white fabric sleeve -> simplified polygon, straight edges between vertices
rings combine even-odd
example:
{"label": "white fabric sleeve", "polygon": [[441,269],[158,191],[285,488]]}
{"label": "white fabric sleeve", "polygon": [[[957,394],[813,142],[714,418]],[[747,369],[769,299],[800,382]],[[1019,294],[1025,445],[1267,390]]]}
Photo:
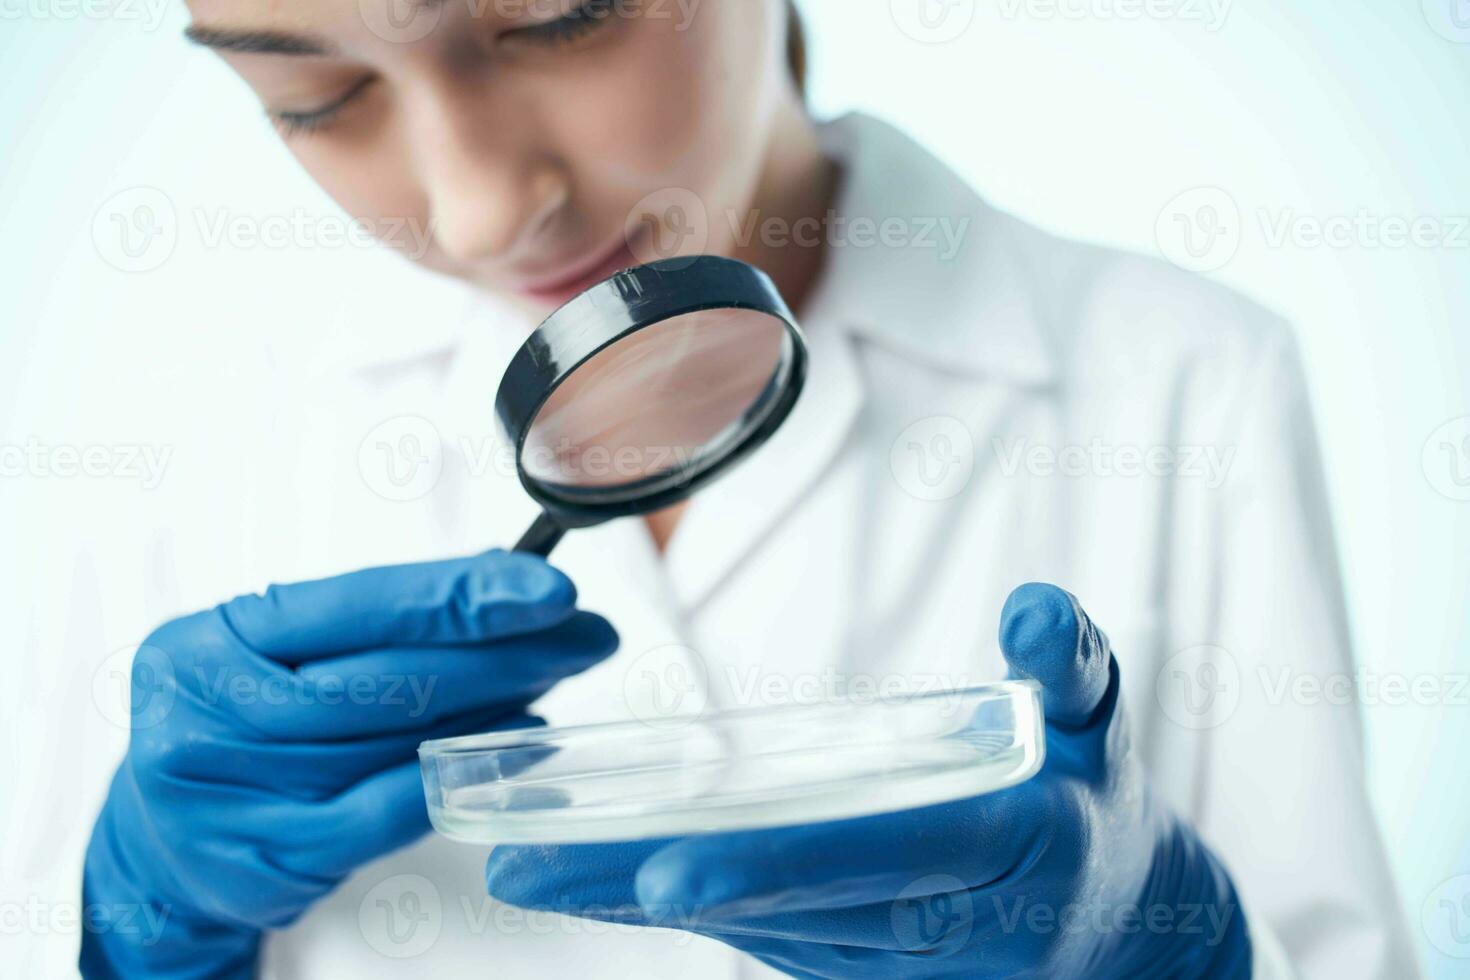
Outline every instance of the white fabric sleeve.
{"label": "white fabric sleeve", "polygon": [[1272,324],[1259,341],[1253,366],[1224,408],[1224,447],[1235,455],[1223,486],[1178,502],[1215,531],[1211,547],[1176,545],[1173,566],[1183,578],[1173,588],[1211,597],[1197,622],[1212,625],[1205,637],[1171,637],[1180,646],[1204,641],[1223,651],[1208,678],[1225,702],[1218,718],[1198,731],[1174,731],[1171,737],[1192,740],[1196,770],[1191,814],[1198,829],[1230,871],[1245,897],[1260,975],[1317,978],[1412,978],[1419,972],[1366,788],[1360,718],[1339,568],[1306,385],[1292,337],[1284,325]]}

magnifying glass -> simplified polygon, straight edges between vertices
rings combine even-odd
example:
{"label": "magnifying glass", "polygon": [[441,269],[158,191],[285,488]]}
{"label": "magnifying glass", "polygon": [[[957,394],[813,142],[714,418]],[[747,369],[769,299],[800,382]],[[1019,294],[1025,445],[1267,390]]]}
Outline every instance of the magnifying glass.
{"label": "magnifying glass", "polygon": [[616,518],[655,512],[684,500],[723,473],[768,439],[790,414],[806,379],[807,355],[804,339],[783,299],[767,275],[742,262],[713,256],[671,258],[620,272],[570,301],[545,320],[512,359],[496,395],[496,419],[515,452],[519,481],[543,510],[515,548],[547,557],[567,530],[591,526]]}

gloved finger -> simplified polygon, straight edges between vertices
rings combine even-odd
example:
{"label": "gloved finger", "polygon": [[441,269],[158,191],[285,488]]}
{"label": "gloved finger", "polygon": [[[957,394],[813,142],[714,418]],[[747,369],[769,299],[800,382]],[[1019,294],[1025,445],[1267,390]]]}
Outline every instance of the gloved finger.
{"label": "gloved finger", "polygon": [[[818,909],[750,916],[700,915],[700,909],[692,910],[689,927],[692,931],[727,942],[762,939],[781,939],[830,945],[889,950],[904,950],[906,939],[894,925],[898,912],[894,901],[847,908]],[[949,893],[924,896],[918,901],[971,907],[968,892],[962,892],[958,898]]]}
{"label": "gloved finger", "polygon": [[1065,815],[1066,794],[1054,784],[1034,780],[1001,792],[930,807],[837,822],[683,838],[651,855],[638,871],[635,889],[645,906],[699,908],[703,917],[720,919],[814,909],[846,908],[892,901],[898,895],[988,886],[1020,872],[1048,848],[1075,847]]}
{"label": "gloved finger", "polygon": [[1044,694],[1044,709],[1048,723],[1076,729],[1088,725],[1104,701],[1110,685],[1112,656],[1108,640],[1081,608],[1073,596],[1053,585],[1030,583],[1013,590],[1002,611],[999,633],[1002,651],[1013,675],[1041,682]]}
{"label": "gloved finger", "polygon": [[221,612],[240,639],[253,650],[288,666],[352,651],[406,644],[474,643],[542,630],[569,617],[576,602],[576,589],[568,578],[537,556],[496,550],[472,557],[361,570],[346,575],[295,584],[271,586],[263,595],[244,595],[221,605]]}
{"label": "gloved finger", "polygon": [[419,647],[368,651],[314,662],[293,670],[246,650],[236,651],[223,663],[196,662],[175,667],[182,690],[198,709],[232,719],[243,729],[260,733],[261,739],[293,742],[351,740],[404,732],[424,732],[439,720],[472,711],[481,713],[499,706],[508,714],[536,699],[558,681],[605,659],[618,645],[613,627],[596,614],[576,612],[547,630],[470,647]]}
{"label": "gloved finger", "polygon": [[[486,866],[487,887],[492,897],[519,907],[605,921],[682,929],[729,941],[734,938],[779,938],[896,950],[905,948],[904,937],[893,931],[894,903],[889,901],[857,908],[839,908],[750,916],[722,914],[706,918],[704,907],[679,901],[657,902],[635,893],[640,867],[675,841],[647,841],[634,843],[550,846],[501,846],[494,849]],[[951,902],[949,907],[973,908],[968,894]],[[949,896],[922,896],[939,902]]]}
{"label": "gloved finger", "polygon": [[703,917],[697,920],[694,931],[750,951],[761,947],[763,939],[824,946],[923,954],[938,959],[965,949],[981,952],[992,976],[1011,976],[1040,959],[1030,947],[1039,937],[1021,927],[1021,913],[1026,907],[1024,898],[1000,889],[969,889],[929,892],[926,883],[916,882],[889,901],[856,907],[730,918]]}
{"label": "gloved finger", "polygon": [[[169,869],[182,882],[199,911],[211,922],[250,933],[266,928],[277,929],[289,926],[300,912],[325,896],[336,884],[335,880],[312,873],[284,873],[276,863],[261,859],[264,852],[254,845],[225,835],[196,836],[173,840],[167,853]],[[220,889],[220,881],[228,881],[228,888]]]}
{"label": "gloved finger", "polygon": [[666,839],[613,844],[541,845],[503,845],[493,848],[485,868],[488,895],[502,902],[528,910],[557,912],[578,917],[631,924],[682,927],[673,910],[646,909],[635,894],[634,879],[640,864],[667,843]]}
{"label": "gloved finger", "polygon": [[303,819],[293,827],[282,827],[276,832],[290,837],[278,860],[289,867],[336,878],[419,839],[430,830],[419,766],[416,761],[403,764],[368,777],[332,799],[301,809]]}
{"label": "gloved finger", "polygon": [[303,665],[296,673],[319,705],[334,716],[332,726],[343,733],[421,730],[445,718],[502,704],[528,704],[560,681],[603,661],[617,649],[618,637],[611,624],[596,614],[579,611],[547,630],[469,647],[405,647],[368,651]]}
{"label": "gloved finger", "polygon": [[924,918],[914,919],[902,904],[890,907],[886,929],[896,945],[892,948],[870,943],[851,944],[775,936],[714,935],[717,939],[792,977],[818,977],[833,980],[887,980],[892,977],[957,978],[1051,976],[1041,966],[1048,962],[1047,935],[1014,922],[1002,927],[992,918],[970,918],[940,906],[920,911]]}
{"label": "gloved finger", "polygon": [[491,711],[459,715],[439,721],[422,731],[330,742],[294,742],[254,740],[222,725],[191,725],[191,737],[180,741],[154,728],[135,733],[130,753],[134,767],[161,767],[176,785],[224,785],[263,790],[275,797],[303,802],[324,801],[377,772],[416,759],[419,744],[424,740],[543,725],[542,719],[520,713],[507,715],[502,707]]}

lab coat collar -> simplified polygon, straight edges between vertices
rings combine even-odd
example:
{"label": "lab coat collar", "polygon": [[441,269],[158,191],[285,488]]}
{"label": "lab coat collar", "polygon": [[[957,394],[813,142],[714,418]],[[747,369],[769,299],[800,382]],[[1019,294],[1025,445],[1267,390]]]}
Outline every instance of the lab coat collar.
{"label": "lab coat collar", "polygon": [[[825,278],[835,317],[853,332],[943,370],[969,372],[1029,385],[1046,385],[1056,377],[1056,360],[1031,300],[1036,293],[1014,239],[1015,221],[990,207],[952,170],[892,125],[856,112],[822,126],[821,136],[825,150],[845,167],[835,212],[844,224],[836,233]],[[873,226],[881,230],[886,221],[896,237],[874,244]]]}

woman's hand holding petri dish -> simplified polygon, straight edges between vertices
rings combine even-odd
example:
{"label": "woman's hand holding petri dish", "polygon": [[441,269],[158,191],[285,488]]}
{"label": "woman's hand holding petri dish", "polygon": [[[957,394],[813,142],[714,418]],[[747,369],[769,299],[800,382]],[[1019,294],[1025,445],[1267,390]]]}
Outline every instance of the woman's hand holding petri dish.
{"label": "woman's hand holding petri dish", "polygon": [[1159,803],[1130,745],[1117,665],[1106,638],[1068,594],[1052,586],[1028,585],[1013,593],[1002,615],[1000,642],[1013,674],[1039,681],[1047,704],[1047,758],[1036,776],[1006,789],[932,806],[839,821],[614,843],[496,847],[488,861],[489,894],[512,905],[597,920],[686,930],[720,940],[792,976],[836,979],[909,977],[1085,977],[1112,980],[1158,976],[1244,978],[1251,973],[1252,945],[1230,875],[1193,830]]}

